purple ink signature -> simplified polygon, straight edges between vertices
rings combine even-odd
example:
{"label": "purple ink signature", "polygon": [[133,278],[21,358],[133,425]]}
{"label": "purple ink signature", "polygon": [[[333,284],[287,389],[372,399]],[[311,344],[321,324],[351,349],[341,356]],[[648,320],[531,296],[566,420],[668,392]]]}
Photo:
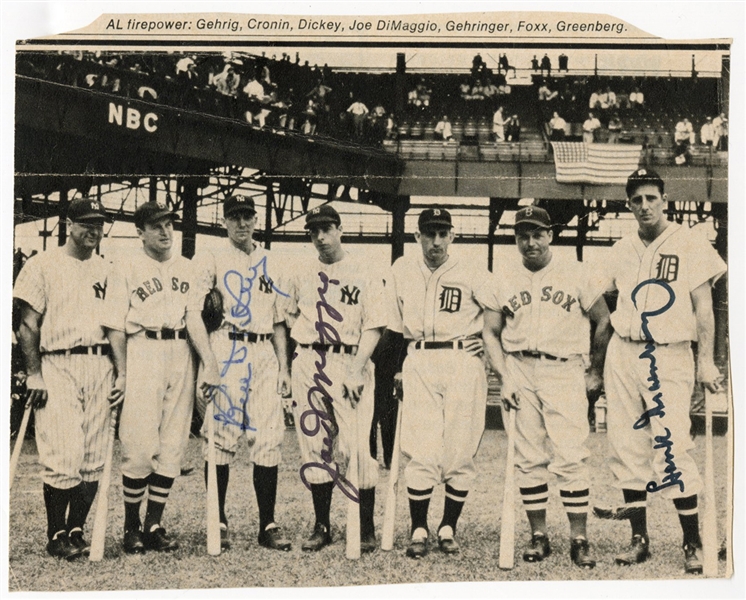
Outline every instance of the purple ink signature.
{"label": "purple ink signature", "polygon": [[[313,385],[307,392],[307,402],[311,408],[301,414],[299,425],[304,434],[313,438],[324,428],[323,449],[321,453],[322,462],[310,462],[303,465],[300,470],[300,477],[305,486],[310,490],[311,486],[306,477],[306,471],[313,468],[321,469],[330,475],[334,484],[349,498],[355,502],[359,502],[359,492],[339,471],[339,465],[333,461],[332,450],[333,440],[340,430],[333,416],[333,399],[326,386],[331,386],[333,382],[325,372],[326,360],[326,345],[341,343],[340,336],[333,324],[324,320],[325,316],[339,323],[344,317],[326,301],[325,296],[330,285],[339,285],[339,280],[330,279],[323,271],[318,273],[322,286],[317,288],[320,300],[316,302],[317,313],[316,330],[319,335],[319,347],[313,347],[319,358],[315,363],[316,371],[313,377]],[[317,393],[323,408],[318,407],[313,397]]]}
{"label": "purple ink signature", "polygon": [[[649,360],[649,376],[647,380],[650,384],[648,391],[657,392],[652,399],[655,405],[643,413],[633,426],[636,429],[641,429],[650,424],[651,417],[665,417],[665,406],[663,400],[663,393],[658,391],[660,387],[660,382],[655,354],[655,341],[649,329],[649,318],[662,314],[669,310],[675,301],[675,292],[666,282],[658,279],[648,279],[638,284],[632,292],[631,299],[636,308],[636,297],[639,291],[649,285],[657,285],[661,287],[668,293],[669,297],[665,305],[655,311],[646,311],[641,314],[641,327],[647,343],[643,352],[638,358]],[[664,426],[665,434],[654,436],[655,444],[652,449],[663,449],[666,466],[664,470],[667,474],[660,485],[653,481],[647,482],[646,489],[649,493],[656,492],[671,486],[677,485],[683,494],[685,487],[684,482],[680,480],[682,473],[676,468],[673,451],[673,442],[670,438],[672,432]]]}

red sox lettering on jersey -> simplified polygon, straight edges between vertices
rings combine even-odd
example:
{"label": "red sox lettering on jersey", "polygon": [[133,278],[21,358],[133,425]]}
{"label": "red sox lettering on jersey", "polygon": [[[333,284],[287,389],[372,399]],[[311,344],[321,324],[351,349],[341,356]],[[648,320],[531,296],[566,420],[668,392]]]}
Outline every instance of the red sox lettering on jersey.
{"label": "red sox lettering on jersey", "polygon": [[[562,290],[558,290],[554,291],[553,286],[546,286],[541,289],[541,293],[540,302],[550,302],[569,313],[573,305],[577,303],[578,299],[571,294]],[[531,292],[527,290],[522,290],[510,298],[507,304],[502,307],[503,313],[508,317],[513,317],[515,312],[523,306],[531,305],[532,299]]]}

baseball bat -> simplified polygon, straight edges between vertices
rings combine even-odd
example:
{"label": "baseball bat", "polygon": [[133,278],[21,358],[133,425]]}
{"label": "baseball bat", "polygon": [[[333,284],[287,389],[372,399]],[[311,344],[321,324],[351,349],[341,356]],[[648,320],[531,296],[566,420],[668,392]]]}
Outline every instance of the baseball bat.
{"label": "baseball bat", "polygon": [[92,532],[89,560],[91,562],[97,562],[103,559],[109,512],[109,495],[113,458],[113,450],[117,417],[117,408],[111,408],[109,416],[108,439],[103,472],[101,479],[99,483],[96,510]]}
{"label": "baseball bat", "polygon": [[217,485],[216,454],[214,435],[214,396],[209,403],[209,410],[206,410],[205,417],[208,421],[208,465],[207,488],[206,510],[207,528],[207,554],[213,556],[218,556],[221,552],[220,535],[219,506]]}
{"label": "baseball bat", "polygon": [[[360,510],[359,502],[355,502],[348,499],[347,504],[346,558],[353,560],[359,559],[361,555]],[[348,480],[352,487],[359,490],[358,461],[358,438],[359,434],[358,419],[359,406],[353,406],[352,424],[355,435],[351,437],[351,443],[349,463],[349,475]]]}
{"label": "baseball bat", "polygon": [[32,407],[32,403],[27,401],[16,441],[11,458],[10,463],[9,475],[10,489],[12,489],[16,471],[22,448],[29,420]]}
{"label": "baseball bat", "polygon": [[396,509],[396,505],[398,490],[399,469],[400,457],[400,444],[402,405],[400,400],[398,404],[397,419],[389,480],[386,495],[382,534],[381,549],[385,551],[389,551],[393,549]]}
{"label": "baseball bat", "polygon": [[507,437],[508,435],[506,466],[504,482],[504,492],[500,534],[499,569],[509,570],[514,568],[515,530],[514,457],[515,419],[515,410],[511,408],[508,412]]}
{"label": "baseball bat", "polygon": [[715,497],[712,421],[713,417],[713,403],[715,399],[715,395],[706,390],[705,395],[705,502],[703,518],[703,575],[711,577],[717,576],[718,570],[718,556],[717,523]]}

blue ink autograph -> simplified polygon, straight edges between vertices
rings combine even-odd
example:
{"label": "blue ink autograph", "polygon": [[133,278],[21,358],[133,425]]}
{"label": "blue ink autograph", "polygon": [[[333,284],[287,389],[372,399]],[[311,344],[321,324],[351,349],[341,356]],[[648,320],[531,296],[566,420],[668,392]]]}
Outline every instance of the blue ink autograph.
{"label": "blue ink autograph", "polygon": [[[649,391],[657,392],[652,400],[656,405],[645,411],[632,427],[636,429],[641,429],[649,425],[651,417],[665,417],[665,408],[662,392],[659,392],[660,384],[655,354],[655,341],[649,328],[649,318],[662,314],[669,310],[675,301],[675,292],[666,281],[656,279],[649,279],[639,283],[633,290],[631,296],[632,303],[637,307],[636,298],[639,291],[649,285],[657,285],[663,288],[669,295],[668,301],[659,309],[652,311],[646,311],[641,314],[641,326],[646,342],[645,349],[638,358],[649,360]],[[671,486],[678,485],[682,493],[686,487],[675,464],[670,430],[664,426],[665,433],[654,437],[655,444],[652,449],[664,449],[664,459],[667,467],[663,470],[667,473],[659,486],[654,480],[647,483],[646,490],[652,493]]]}
{"label": "blue ink autograph", "polygon": [[[331,477],[333,482],[347,497],[355,502],[359,502],[359,492],[339,471],[339,465],[333,462],[332,449],[333,440],[340,430],[333,416],[333,399],[325,386],[330,386],[334,383],[324,371],[326,364],[326,350],[322,347],[313,348],[319,357],[315,363],[316,371],[313,377],[313,385],[307,392],[307,402],[311,408],[301,414],[299,425],[304,434],[310,437],[316,436],[323,427],[324,433],[323,443],[324,447],[321,453],[322,462],[312,462],[304,464],[300,470],[300,477],[305,486],[310,490],[311,486],[306,477],[306,470],[317,468],[327,472]],[[324,313],[335,322],[343,321],[343,316],[327,302],[325,296],[330,284],[339,286],[339,280],[329,279],[324,272],[319,272],[319,277],[323,286],[317,288],[320,300],[316,303],[317,313],[316,330],[319,335],[319,345],[341,344],[340,336],[333,324],[324,320]],[[314,394],[319,394],[323,409],[318,407],[314,401]]]}
{"label": "blue ink autograph", "polygon": [[230,312],[233,318],[240,319],[239,326],[244,327],[252,321],[252,315],[250,306],[254,281],[259,277],[260,285],[264,285],[281,296],[288,297],[288,294],[276,287],[272,279],[267,273],[266,255],[255,265],[249,268],[249,275],[245,276],[236,270],[229,270],[224,275],[223,282],[227,292],[233,299],[235,303]]}

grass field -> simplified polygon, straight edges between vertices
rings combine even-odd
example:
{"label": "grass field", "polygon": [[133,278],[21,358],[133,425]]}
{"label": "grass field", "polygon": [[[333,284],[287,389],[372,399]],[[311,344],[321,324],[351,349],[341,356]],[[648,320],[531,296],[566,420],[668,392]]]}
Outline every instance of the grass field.
{"label": "grass field", "polygon": [[[465,506],[457,534],[462,550],[458,556],[444,556],[435,549],[421,561],[409,560],[404,553],[408,540],[409,519],[404,484],[400,485],[394,552],[377,551],[355,562],[344,559],[345,506],[342,493],[336,493],[332,509],[334,544],[317,554],[302,553],[300,546],[313,524],[311,496],[299,479],[300,455],[295,432],[288,429],[280,473],[276,517],[295,544],[291,553],[281,553],[261,548],[255,543],[258,518],[249,465],[242,447],[232,469],[227,501],[233,547],[219,557],[206,556],[205,497],[199,440],[191,439],[186,463],[196,469],[189,475],[176,480],[164,517],[164,526],[180,540],[181,548],[172,554],[125,555],[121,550],[123,515],[117,441],[111,494],[109,526],[105,556],[101,563],[60,561],[45,555],[45,517],[35,444],[27,439],[10,499],[9,591],[60,591],[370,585],[396,583],[496,581],[664,579],[698,578],[684,575],[680,527],[671,502],[649,494],[649,525],[653,558],[646,563],[627,568],[614,565],[613,556],[630,541],[628,523],[590,520],[589,535],[598,563],[596,570],[579,570],[570,562],[568,527],[553,485],[547,524],[554,552],[544,563],[526,564],[519,558],[529,538],[525,515],[517,501],[516,566],[512,571],[501,571],[497,568],[506,437],[504,431],[486,430],[478,456],[479,476]],[[593,503],[618,506],[622,494],[613,487],[604,463],[607,442],[604,433],[590,436]],[[716,488],[720,542],[726,539],[726,437],[715,437]],[[439,487],[431,504],[430,527],[434,530],[442,515],[443,489]],[[383,492],[387,475],[382,469],[376,511],[379,539],[383,508]],[[698,438],[695,455],[700,465],[704,462],[703,438]],[[725,574],[725,562],[719,562],[721,578]]]}

